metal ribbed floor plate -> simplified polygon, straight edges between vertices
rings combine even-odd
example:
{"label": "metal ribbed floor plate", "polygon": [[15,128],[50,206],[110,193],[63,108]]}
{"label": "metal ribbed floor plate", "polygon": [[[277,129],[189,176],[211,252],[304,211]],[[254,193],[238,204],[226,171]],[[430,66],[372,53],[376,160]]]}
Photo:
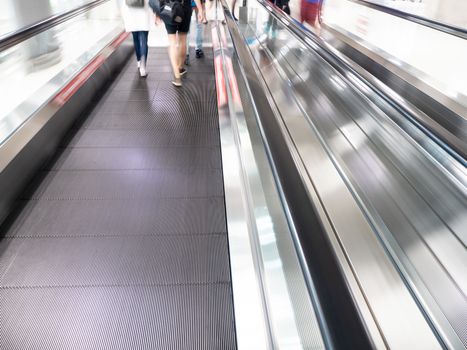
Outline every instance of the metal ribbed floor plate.
{"label": "metal ribbed floor plate", "polygon": [[106,103],[108,102],[133,101],[148,101],[153,100],[157,87],[153,90],[142,89],[138,90],[115,90],[117,91],[110,90],[110,92],[104,95],[101,100]]}
{"label": "metal ribbed floor plate", "polygon": [[152,148],[101,148],[97,149],[85,148],[73,148],[65,150],[60,158],[51,166],[51,170],[90,170],[94,169],[105,170],[150,170],[174,168],[211,168],[215,169],[220,167],[220,156],[219,149],[215,147],[206,148],[192,147],[156,147]]}
{"label": "metal ribbed floor plate", "polygon": [[38,349],[57,350],[67,349],[80,350],[96,349],[117,350],[142,349],[234,349],[235,345],[232,314],[231,289],[229,284],[206,285],[101,287],[48,288],[0,289],[0,300],[2,312],[2,348],[10,350]]}
{"label": "metal ribbed floor plate", "polygon": [[[179,128],[196,127],[203,126],[214,127],[218,126],[215,117],[217,114],[217,109],[215,105],[200,101],[174,101],[155,101],[150,104],[145,101],[134,101],[123,103],[119,102],[110,107],[109,104],[102,106],[102,111],[94,111],[90,117],[84,124],[84,128],[99,129],[162,129],[168,131]],[[131,118],[127,117],[131,114]]]}
{"label": "metal ribbed floor plate", "polygon": [[216,128],[194,127],[180,127],[168,133],[164,130],[124,129],[82,129],[73,135],[68,147],[88,147],[92,148],[107,147],[152,147],[170,145],[203,146],[219,146],[220,142],[218,134],[219,130]]}
{"label": "metal ribbed floor plate", "polygon": [[154,285],[206,283],[225,283],[230,281],[228,263],[225,257],[228,253],[227,248],[226,235],[211,235],[163,236],[113,236],[62,238],[30,238],[6,240],[0,243],[0,252],[6,244],[13,253],[6,258],[0,257],[0,266],[8,266],[7,272],[0,271],[0,281],[3,287],[52,286],[77,286],[136,285]]}
{"label": "metal ribbed floor plate", "polygon": [[154,95],[155,100],[168,101],[186,100],[191,101],[207,101],[209,106],[216,105],[216,95],[212,95],[212,90],[215,89],[215,81],[203,81],[200,83],[196,81],[190,81],[185,84],[183,91],[175,87],[169,82],[161,82],[158,86],[155,96]]}
{"label": "metal ribbed floor plate", "polygon": [[153,170],[114,170],[110,171],[96,170],[46,172],[42,174],[44,177],[41,183],[31,196],[24,197],[24,199],[60,199],[64,200],[71,199],[153,199],[161,197],[203,197],[223,195],[222,173],[221,169],[189,168],[187,169]]}
{"label": "metal ribbed floor plate", "polygon": [[150,49],[147,79],[139,79],[134,60],[130,61],[86,118],[67,138],[55,159],[46,165],[24,194],[17,210],[0,229],[3,238],[0,242],[0,349],[77,349],[236,349],[221,166],[218,120],[212,58],[199,59],[191,67],[183,88],[176,91],[167,81],[171,76],[166,49]]}
{"label": "metal ribbed floor plate", "polygon": [[65,236],[126,235],[163,235],[221,233],[226,231],[225,220],[224,197],[211,197],[209,198],[168,198],[153,200],[50,200],[26,201],[21,212],[8,231],[8,235],[17,237],[58,236]]}

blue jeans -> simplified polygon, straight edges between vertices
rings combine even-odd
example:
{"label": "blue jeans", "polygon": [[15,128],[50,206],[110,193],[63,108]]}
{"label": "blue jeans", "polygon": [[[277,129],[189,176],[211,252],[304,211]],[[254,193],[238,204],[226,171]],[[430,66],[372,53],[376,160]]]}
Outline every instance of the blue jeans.
{"label": "blue jeans", "polygon": [[143,56],[146,62],[147,58],[148,52],[148,31],[135,31],[137,32],[132,32],[134,42],[134,46],[137,59],[137,61],[140,61]]}
{"label": "blue jeans", "polygon": [[201,22],[198,19],[197,10],[196,12],[196,45],[195,50],[202,49],[203,36],[202,38],[203,30],[203,26]]}
{"label": "blue jeans", "polygon": [[[195,9],[196,28],[196,39],[195,50],[202,49],[203,37],[203,26],[201,22],[199,22],[197,13],[199,12],[196,10]],[[187,36],[187,54],[189,54],[189,36]]]}

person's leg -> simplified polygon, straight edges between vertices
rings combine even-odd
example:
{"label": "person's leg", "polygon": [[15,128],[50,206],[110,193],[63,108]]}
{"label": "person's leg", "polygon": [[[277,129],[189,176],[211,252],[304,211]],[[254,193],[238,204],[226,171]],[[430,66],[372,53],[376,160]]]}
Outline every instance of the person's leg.
{"label": "person's leg", "polygon": [[319,29],[320,26],[319,21],[319,3],[315,3],[317,4],[311,4],[312,6],[310,10],[311,10],[311,25],[316,28]]}
{"label": "person's leg", "polygon": [[196,45],[195,50],[196,48],[196,55],[198,59],[199,53],[200,52],[202,52],[202,43],[203,39],[202,35],[203,33],[203,29],[202,25],[198,19],[198,11],[196,8],[195,12],[196,20]]}
{"label": "person's leg", "polygon": [[144,58],[144,62],[146,63],[148,55],[148,31],[141,31],[140,33],[141,57]]}
{"label": "person's leg", "polygon": [[186,44],[187,38],[187,33],[182,32],[178,32],[178,50],[179,48],[178,57],[178,64],[179,72],[183,69],[184,65],[184,62],[187,50]]}
{"label": "person's leg", "polygon": [[202,23],[205,24],[209,23],[208,22],[206,16],[206,2],[204,1],[202,1],[203,17]]}
{"label": "person's leg", "polygon": [[189,46],[189,32],[190,32],[189,30],[186,36],[186,56],[184,64],[188,66],[189,64],[189,51],[190,53]]}
{"label": "person's leg", "polygon": [[148,52],[148,46],[147,42],[148,36],[148,32],[146,31],[140,31],[138,40],[139,38],[140,61],[140,76],[142,77],[146,77],[147,75],[146,68],[146,64]]}
{"label": "person's leg", "polygon": [[185,8],[185,14],[184,18],[182,22],[178,27],[178,36],[177,40],[178,44],[178,57],[179,69],[183,76],[186,72],[184,65],[185,59],[187,52],[187,44],[186,46],[187,38],[187,33],[189,32],[190,28],[192,12],[192,8]]}
{"label": "person's leg", "polygon": [[264,32],[265,34],[269,35],[269,33],[272,27],[274,22],[274,18],[273,16],[269,16],[268,19],[267,23],[265,27]]}
{"label": "person's leg", "polygon": [[[179,51],[179,49],[177,46],[178,42],[177,38],[177,34],[168,34],[169,44],[169,55],[170,61],[175,79],[173,83],[177,86],[181,86],[180,73]],[[182,46],[186,48],[185,44]]]}
{"label": "person's leg", "polygon": [[134,47],[137,60],[138,64],[139,64],[141,57],[140,47],[139,40],[139,32],[132,32],[133,39],[134,43]]}
{"label": "person's leg", "polygon": [[300,15],[300,22],[302,23],[306,22],[307,16],[307,4],[306,0],[301,0]]}

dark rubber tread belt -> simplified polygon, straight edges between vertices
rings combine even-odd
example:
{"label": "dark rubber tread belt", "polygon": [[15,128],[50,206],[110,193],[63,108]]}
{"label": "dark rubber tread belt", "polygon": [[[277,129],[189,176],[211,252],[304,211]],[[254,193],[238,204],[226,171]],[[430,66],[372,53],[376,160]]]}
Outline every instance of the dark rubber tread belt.
{"label": "dark rubber tread belt", "polygon": [[141,79],[132,58],[81,124],[73,131],[53,161],[46,166],[20,200],[20,207],[1,228],[0,255],[0,349],[236,349],[222,174],[218,119],[212,53],[206,51],[206,57],[192,62],[182,89],[172,87],[167,48],[150,48],[148,65],[149,77]]}

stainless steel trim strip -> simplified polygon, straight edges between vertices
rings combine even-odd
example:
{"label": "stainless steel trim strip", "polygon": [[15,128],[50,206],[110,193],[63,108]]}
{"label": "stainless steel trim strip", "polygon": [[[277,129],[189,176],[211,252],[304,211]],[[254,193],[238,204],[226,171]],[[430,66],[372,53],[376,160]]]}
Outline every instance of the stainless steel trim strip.
{"label": "stainless steel trim strip", "polygon": [[70,19],[88,11],[93,8],[110,0],[95,0],[71,10],[54,15],[13,32],[8,33],[0,37],[0,52],[18,44],[23,41],[57,25],[69,20]]}
{"label": "stainless steel trim strip", "polygon": [[[325,349],[325,344],[315,310],[319,310],[319,306],[314,299],[314,294],[309,292],[302,265],[299,259],[294,238],[293,228],[287,220],[284,206],[268,159],[256,120],[256,111],[246,79],[246,75],[234,52],[230,35],[225,32],[226,27],[218,25],[219,37],[223,38],[221,45],[224,62],[225,81],[229,91],[229,119],[236,138],[236,145],[241,165],[241,176],[243,180],[246,207],[249,211],[250,242],[257,258],[258,277],[263,285],[263,296],[270,326],[273,348],[316,349]],[[233,19],[225,7],[224,12],[228,24],[232,25]]]}
{"label": "stainless steel trim strip", "polygon": [[257,269],[250,236],[251,227],[243,187],[241,163],[238,152],[238,142],[230,115],[228,100],[231,100],[230,92],[226,80],[226,73],[223,66],[223,54],[221,49],[219,35],[215,26],[213,32],[213,45],[219,120],[225,200],[232,283],[237,344],[238,349],[271,349],[273,341],[267,318],[261,284]]}

